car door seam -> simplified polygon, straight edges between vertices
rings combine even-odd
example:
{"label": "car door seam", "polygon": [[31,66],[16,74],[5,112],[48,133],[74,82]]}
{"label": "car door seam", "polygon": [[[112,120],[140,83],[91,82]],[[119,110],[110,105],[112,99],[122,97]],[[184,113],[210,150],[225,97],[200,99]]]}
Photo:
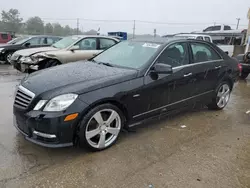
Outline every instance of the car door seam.
{"label": "car door seam", "polygon": [[161,107],[156,108],[152,110],[147,111],[137,115],[133,116],[133,118],[134,118],[150,113],[161,109],[167,107],[183,102],[197,97],[213,92],[215,90],[211,90],[206,92],[190,97],[189,97],[185,99],[183,99],[179,101],[166,105],[165,105]]}

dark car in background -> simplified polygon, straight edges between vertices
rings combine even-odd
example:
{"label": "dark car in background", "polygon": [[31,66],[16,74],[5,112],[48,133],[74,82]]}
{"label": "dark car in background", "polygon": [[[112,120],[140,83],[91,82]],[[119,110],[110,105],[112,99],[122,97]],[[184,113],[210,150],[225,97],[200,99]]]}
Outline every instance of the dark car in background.
{"label": "dark car in background", "polygon": [[227,104],[236,79],[239,73],[237,60],[231,58],[215,45],[204,41],[184,39],[145,39],[120,42],[88,61],[71,63],[36,72],[23,79],[17,89],[14,104],[14,124],[20,132],[24,134],[26,139],[34,143],[47,147],[61,147],[70,146],[77,143],[96,151],[106,149],[115,143],[120,134],[121,129],[130,127],[151,118],[169,114],[198,102],[204,103],[211,109],[222,110]]}
{"label": "dark car in background", "polygon": [[27,36],[18,41],[13,44],[9,44],[1,45],[0,48],[0,62],[3,63],[10,63],[10,61],[12,54],[16,51],[21,49],[32,48],[38,47],[49,46],[58,41],[62,38],[61,37],[53,36],[40,35],[38,36]]}
{"label": "dark car in background", "polygon": [[240,54],[235,57],[239,62],[241,64],[242,70],[239,77],[242,79],[246,79],[248,76],[250,72],[250,52],[245,53],[247,54]]}

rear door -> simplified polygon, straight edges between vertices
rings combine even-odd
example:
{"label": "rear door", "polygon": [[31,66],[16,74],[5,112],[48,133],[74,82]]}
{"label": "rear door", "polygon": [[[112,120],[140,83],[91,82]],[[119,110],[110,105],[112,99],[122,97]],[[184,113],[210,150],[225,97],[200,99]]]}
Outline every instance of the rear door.
{"label": "rear door", "polygon": [[210,96],[212,92],[215,88],[218,82],[219,77],[224,66],[225,66],[224,61],[222,58],[216,51],[213,47],[206,43],[198,42],[189,42],[192,56],[191,66],[192,68],[192,72],[195,77],[196,80],[194,88],[194,92],[193,90],[195,96],[201,96],[207,97],[205,96]]}

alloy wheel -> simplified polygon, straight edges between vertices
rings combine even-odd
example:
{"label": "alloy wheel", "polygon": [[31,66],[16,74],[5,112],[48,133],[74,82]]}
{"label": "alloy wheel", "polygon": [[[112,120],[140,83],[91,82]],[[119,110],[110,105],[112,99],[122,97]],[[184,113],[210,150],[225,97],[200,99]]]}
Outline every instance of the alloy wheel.
{"label": "alloy wheel", "polygon": [[228,84],[223,84],[219,89],[217,94],[217,98],[216,103],[217,101],[217,106],[220,108],[224,108],[227,104],[229,100],[230,96],[230,88]]}
{"label": "alloy wheel", "polygon": [[11,59],[12,53],[9,53],[6,58],[7,62],[10,63],[11,61]]}
{"label": "alloy wheel", "polygon": [[86,139],[88,143],[88,144],[97,149],[103,149],[109,146],[113,143],[114,143],[118,136],[120,132],[121,128],[121,118],[120,116],[115,110],[111,109],[104,109],[95,113],[90,119],[87,124],[85,134]]}

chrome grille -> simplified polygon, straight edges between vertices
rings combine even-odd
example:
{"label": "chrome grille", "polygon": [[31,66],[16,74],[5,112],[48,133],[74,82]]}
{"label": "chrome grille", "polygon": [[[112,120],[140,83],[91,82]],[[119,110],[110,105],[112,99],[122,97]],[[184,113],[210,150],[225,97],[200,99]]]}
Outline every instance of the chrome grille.
{"label": "chrome grille", "polygon": [[16,92],[15,101],[14,100],[14,105],[20,108],[25,109],[28,107],[35,95],[35,94],[28,90],[22,86],[19,86]]}

